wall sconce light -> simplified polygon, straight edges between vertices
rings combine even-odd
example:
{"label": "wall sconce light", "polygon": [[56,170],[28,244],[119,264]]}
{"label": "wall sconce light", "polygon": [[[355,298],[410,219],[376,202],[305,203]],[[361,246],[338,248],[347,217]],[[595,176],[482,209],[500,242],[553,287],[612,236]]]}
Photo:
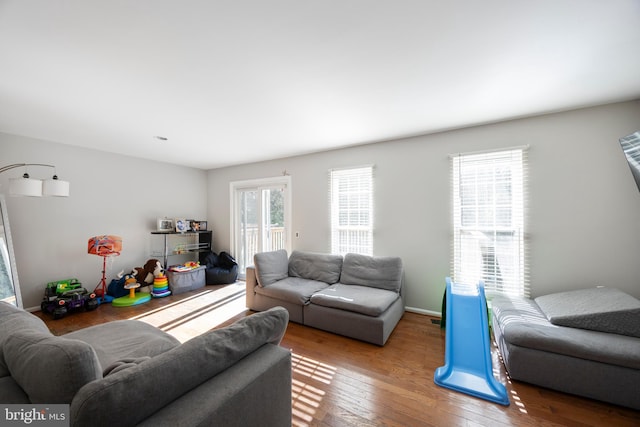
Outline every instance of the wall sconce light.
{"label": "wall sconce light", "polygon": [[69,188],[70,185],[68,181],[59,180],[55,172],[55,166],[51,165],[34,163],[33,164],[22,163],[5,166],[0,168],[0,173],[19,167],[37,166],[54,168],[54,175],[49,179],[43,180],[31,178],[26,171],[21,178],[10,178],[9,193],[13,196],[23,196],[38,197],[45,196],[68,197],[70,193]]}

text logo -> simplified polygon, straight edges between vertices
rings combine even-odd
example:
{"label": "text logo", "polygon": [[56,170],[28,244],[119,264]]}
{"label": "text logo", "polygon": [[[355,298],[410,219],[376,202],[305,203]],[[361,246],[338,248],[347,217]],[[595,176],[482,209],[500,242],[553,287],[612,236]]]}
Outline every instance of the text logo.
{"label": "text logo", "polygon": [[28,404],[6,404],[0,406],[0,427],[19,426],[58,427],[69,427],[69,404],[63,404],[40,405]]}

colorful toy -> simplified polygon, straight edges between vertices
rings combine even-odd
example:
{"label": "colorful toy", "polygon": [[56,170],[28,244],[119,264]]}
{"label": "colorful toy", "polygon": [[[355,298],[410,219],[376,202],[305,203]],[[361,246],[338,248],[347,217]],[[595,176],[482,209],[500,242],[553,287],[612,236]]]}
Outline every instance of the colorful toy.
{"label": "colorful toy", "polygon": [[151,297],[148,292],[138,292],[136,295],[136,289],[141,287],[136,278],[136,274],[134,273],[125,276],[124,290],[125,288],[130,292],[126,295],[118,298],[115,298],[112,302],[113,307],[124,307],[142,304],[150,301]]}
{"label": "colorful toy", "polygon": [[89,311],[96,309],[99,304],[95,293],[91,293],[82,286],[78,279],[72,278],[48,283],[45,290],[45,294],[41,303],[41,310],[46,313],[53,314],[53,318],[57,320],[65,316],[68,312],[82,309]]}
{"label": "colorful toy", "polygon": [[165,276],[164,271],[159,261],[158,261],[155,268],[154,272],[154,276],[153,289],[151,293],[152,297],[158,298],[167,296],[171,294],[171,292],[169,289],[168,278]]}
{"label": "colorful toy", "polygon": [[125,283],[124,288],[128,290],[129,290],[129,298],[131,299],[135,299],[136,295],[135,294],[135,290],[140,287],[140,284],[135,281],[135,279],[133,279]]}
{"label": "colorful toy", "polygon": [[45,296],[48,300],[52,300],[56,298],[60,294],[66,291],[78,288],[83,286],[82,285],[77,278],[71,278],[53,282],[49,282],[45,290]]}
{"label": "colorful toy", "polygon": [[169,290],[168,279],[162,272],[159,276],[154,278],[154,283],[152,293],[151,292],[152,297],[158,298],[167,296],[171,294],[171,291]]}
{"label": "colorful toy", "polygon": [[182,265],[175,265],[170,267],[169,269],[170,271],[179,272],[183,272],[192,270],[197,268],[200,267],[200,262],[189,261],[187,262],[186,262]]}

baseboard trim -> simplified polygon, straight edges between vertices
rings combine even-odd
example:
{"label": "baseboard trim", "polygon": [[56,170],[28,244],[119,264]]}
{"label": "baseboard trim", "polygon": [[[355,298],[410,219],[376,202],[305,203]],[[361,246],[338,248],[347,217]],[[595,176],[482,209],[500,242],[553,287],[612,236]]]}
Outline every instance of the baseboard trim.
{"label": "baseboard trim", "polygon": [[405,306],[405,311],[425,315],[439,317],[441,317],[441,312],[426,310],[418,308]]}

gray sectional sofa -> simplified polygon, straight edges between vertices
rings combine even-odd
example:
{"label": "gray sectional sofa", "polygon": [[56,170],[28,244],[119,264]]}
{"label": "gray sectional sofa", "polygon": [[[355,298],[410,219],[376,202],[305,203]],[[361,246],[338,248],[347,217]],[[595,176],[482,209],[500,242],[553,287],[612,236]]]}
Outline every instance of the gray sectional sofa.
{"label": "gray sectional sofa", "polygon": [[254,265],[246,269],[246,306],[252,310],[263,311],[275,306],[285,307],[289,312],[291,321],[378,345],[384,345],[404,313],[403,280],[403,264],[399,257],[376,257],[356,254],[336,255],[297,251],[292,251],[290,258],[285,250],[257,253],[254,258]]}
{"label": "gray sectional sofa", "polygon": [[553,389],[640,410],[640,301],[616,289],[600,287],[545,295],[534,299],[498,297],[492,299],[492,321],[493,333],[510,378]]}
{"label": "gray sectional sofa", "polygon": [[208,332],[181,344],[172,336],[144,322],[131,320],[115,321],[91,327],[61,336],[53,336],[40,318],[5,302],[0,302],[0,404],[25,404],[25,411],[33,410],[34,405],[70,404],[70,423],[71,427],[128,426],[243,426],[254,425],[291,426],[291,353],[278,345],[288,325],[288,312],[280,307],[244,318],[228,327]]}

